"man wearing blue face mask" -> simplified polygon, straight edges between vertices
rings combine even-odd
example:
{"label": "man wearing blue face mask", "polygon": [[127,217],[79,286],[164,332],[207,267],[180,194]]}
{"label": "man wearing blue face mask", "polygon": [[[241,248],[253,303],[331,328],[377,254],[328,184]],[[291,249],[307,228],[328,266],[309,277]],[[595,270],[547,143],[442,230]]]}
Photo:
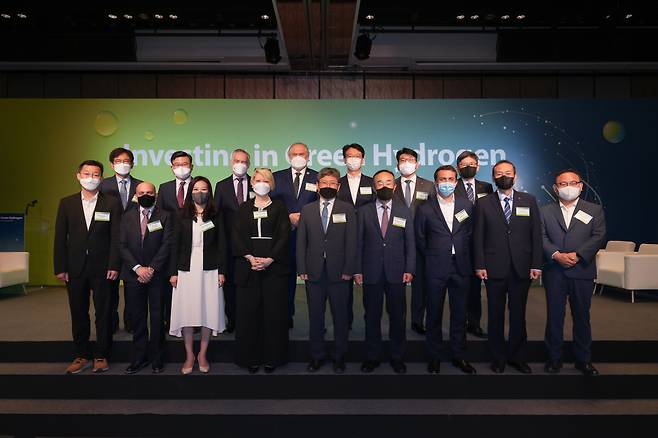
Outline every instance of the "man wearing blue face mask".
{"label": "man wearing blue face mask", "polygon": [[450,317],[450,355],[453,366],[468,374],[475,374],[476,370],[465,360],[466,332],[466,300],[470,283],[470,276],[473,269],[471,259],[471,238],[473,227],[473,204],[466,199],[454,195],[457,182],[457,171],[452,165],[439,166],[434,175],[437,196],[417,208],[415,220],[416,247],[425,260],[425,286],[427,293],[427,324],[426,341],[430,358],[428,365],[428,372],[437,375],[440,371],[440,363],[447,355],[443,344],[442,327],[443,309],[446,291],[449,295]]}

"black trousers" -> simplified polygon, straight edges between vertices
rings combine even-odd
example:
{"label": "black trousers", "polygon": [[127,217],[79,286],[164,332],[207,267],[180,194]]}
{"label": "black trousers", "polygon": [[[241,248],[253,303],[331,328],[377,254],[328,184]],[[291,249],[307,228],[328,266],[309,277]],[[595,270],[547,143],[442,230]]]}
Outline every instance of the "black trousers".
{"label": "black trousers", "polygon": [[288,362],[288,282],[288,275],[274,274],[265,270],[251,273],[249,287],[238,286],[236,295],[237,299],[236,308],[237,312],[236,327],[236,363],[241,366],[266,365],[279,366]]}
{"label": "black trousers", "polygon": [[[111,317],[112,329],[118,328],[120,320],[118,310],[120,298],[120,294],[119,279],[111,282],[111,292],[112,296],[111,311]],[[130,306],[128,302],[129,298],[125,293],[125,288],[124,290],[124,301],[123,320],[124,326],[127,324],[131,324],[130,317]]]}
{"label": "black trousers", "polygon": [[72,327],[72,334],[76,357],[92,358],[92,354],[90,342],[90,319],[89,315],[90,297],[93,293],[93,302],[95,314],[96,340],[93,358],[109,358],[112,341],[112,325],[111,316],[112,294],[111,286],[113,282],[102,276],[93,275],[85,270],[81,276],[69,279],[67,286],[68,298],[70,310]]}
{"label": "black trousers", "polygon": [[225,313],[227,320],[234,324],[235,324],[236,320],[236,296],[237,286],[231,281],[227,280],[224,284],[223,288],[225,304]]}
{"label": "black trousers", "polygon": [[[485,281],[487,291],[488,303],[488,342],[491,352],[494,361],[501,362],[508,360],[523,361],[523,348],[527,343],[526,321],[525,317],[528,292],[531,281],[529,278],[519,278],[514,271],[510,270],[508,277],[503,279],[490,279]],[[509,342],[505,344],[505,313],[506,303],[509,310]]]}
{"label": "black trousers", "polygon": [[469,277],[467,299],[467,321],[468,325],[479,327],[481,323],[482,312],[481,291],[482,280],[473,275]]}
{"label": "black trousers", "polygon": [[164,303],[165,291],[169,285],[168,279],[157,275],[147,284],[130,281],[124,283],[124,294],[128,298],[127,302],[130,307],[131,322],[133,330],[134,362],[162,360],[165,344],[164,315]]}
{"label": "black trousers", "polygon": [[381,320],[383,312],[384,298],[386,299],[386,308],[389,318],[389,333],[390,355],[393,360],[403,360],[406,342],[406,306],[405,287],[404,283],[392,284],[383,279],[377,284],[363,284],[363,291],[366,329],[365,340],[366,359],[376,361],[380,361],[382,353],[382,341]]}
{"label": "black trousers", "polygon": [[425,288],[425,260],[422,254],[417,251],[416,254],[416,274],[412,280],[411,305],[411,322],[415,324],[422,325],[424,324],[426,309],[426,304],[427,294]]}

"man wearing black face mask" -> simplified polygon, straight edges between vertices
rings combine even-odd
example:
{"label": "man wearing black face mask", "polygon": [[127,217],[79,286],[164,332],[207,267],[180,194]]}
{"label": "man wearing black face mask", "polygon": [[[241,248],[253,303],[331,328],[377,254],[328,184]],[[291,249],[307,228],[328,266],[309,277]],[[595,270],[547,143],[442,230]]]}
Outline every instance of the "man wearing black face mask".
{"label": "man wearing black face mask", "polygon": [[[516,180],[516,168],[509,160],[501,160],[493,168],[493,177],[498,189],[495,193],[481,199],[476,210],[476,216],[474,232],[474,266],[476,275],[485,282],[488,300],[488,343],[493,357],[491,368],[495,373],[503,373],[506,363],[525,375],[531,373],[531,369],[524,360],[523,349],[527,340],[525,314],[528,292],[531,281],[540,278],[543,255],[540,212],[534,197],[528,193],[515,191],[513,187]],[[505,343],[505,315],[506,301],[509,309],[509,343]]]}
{"label": "man wearing black face mask", "polygon": [[[170,213],[155,206],[156,197],[155,186],[148,182],[141,182],[136,189],[136,196],[139,207],[126,211],[122,217],[120,237],[120,251],[122,259],[121,279],[123,280],[133,325],[134,358],[132,362],[125,371],[126,375],[138,372],[150,363],[155,374],[163,371],[163,354],[165,339],[163,316],[163,303],[168,284],[168,267],[173,231],[173,223]],[[150,312],[150,334],[146,323]]]}
{"label": "man wearing black face mask", "polygon": [[[491,184],[487,182],[478,180],[474,177],[480,169],[478,157],[474,152],[467,150],[459,154],[457,158],[457,165],[460,176],[456,187],[454,193],[456,197],[467,199],[477,208],[477,200],[493,192],[493,188]],[[482,314],[481,297],[481,280],[473,274],[468,288],[467,303],[467,332],[477,337],[486,338],[487,334],[482,329],[480,323]]]}

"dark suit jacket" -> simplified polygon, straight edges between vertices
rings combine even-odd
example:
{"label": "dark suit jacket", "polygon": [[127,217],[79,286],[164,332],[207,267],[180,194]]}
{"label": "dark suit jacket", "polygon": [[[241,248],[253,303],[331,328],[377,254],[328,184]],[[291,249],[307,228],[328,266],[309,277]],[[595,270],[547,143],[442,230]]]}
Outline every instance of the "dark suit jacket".
{"label": "dark suit jacket", "polygon": [[[474,190],[476,205],[478,200],[478,194],[489,194],[493,193],[493,189],[492,184],[482,181],[475,179],[475,185]],[[464,198],[468,200],[468,198],[464,181],[460,178],[457,183],[455,190],[455,196],[458,197]]]}
{"label": "dark suit jacket", "polygon": [[[326,253],[326,262],[328,279],[333,282],[341,281],[341,274],[350,275],[355,274],[357,251],[357,221],[355,211],[351,204],[335,199],[325,236],[320,214],[320,200],[303,206],[297,233],[297,250],[296,257],[298,274],[308,274],[309,280],[315,282],[321,279]],[[346,223],[333,223],[335,214],[345,214]]]}
{"label": "dark suit jacket", "polygon": [[296,213],[301,212],[302,208],[307,204],[316,201],[318,197],[317,191],[312,191],[306,190],[306,183],[317,184],[317,171],[307,168],[305,174],[301,175],[302,179],[300,183],[300,188],[299,197],[296,199],[293,185],[293,181],[291,168],[287,168],[273,173],[276,188],[270,194],[271,199],[279,199],[283,201],[289,213]]}
{"label": "dark suit jacket", "polygon": [[[410,211],[404,203],[394,199],[391,206],[386,234],[382,237],[377,210],[377,202],[372,202],[365,205],[359,210],[358,216],[356,273],[362,273],[364,284],[376,284],[383,280],[393,284],[401,284],[404,273],[416,274],[416,254],[413,219]],[[405,220],[405,227],[393,226],[393,220],[397,217]]]}
{"label": "dark suit jacket", "polygon": [[167,277],[169,273],[169,260],[175,224],[170,213],[155,206],[148,223],[160,222],[163,229],[150,232],[147,227],[143,242],[141,238],[141,222],[142,218],[140,208],[134,208],[124,213],[121,220],[120,249],[122,264],[121,279],[125,282],[132,281],[136,283],[138,276],[133,270],[134,266],[139,265],[153,268],[156,275]]}
{"label": "dark suit jacket", "polygon": [[[120,197],[118,183],[115,175],[108,178],[104,178],[101,183],[99,189],[100,192],[107,195],[112,196],[118,200],[121,207],[123,208]],[[128,193],[128,201],[125,210],[126,211],[139,206],[136,202],[132,202],[133,197],[135,196],[136,188],[143,181],[135,178],[130,175],[130,187]]]}
{"label": "dark suit jacket", "polygon": [[[121,265],[119,247],[120,222],[122,206],[115,198],[99,193],[94,214],[88,231],[86,225],[80,191],[61,200],[58,209],[55,228],[54,249],[54,268],[55,274],[67,272],[70,277],[78,277],[83,274],[86,265],[91,274],[105,278],[108,270],[120,271]],[[110,214],[110,221],[97,221],[93,218],[97,212],[105,212]]]}
{"label": "dark suit jacket", "polygon": [[469,216],[460,222],[457,218],[453,216],[452,233],[449,228],[442,212],[436,194],[429,201],[419,207],[416,213],[415,222],[416,246],[425,259],[426,273],[426,278],[446,278],[450,275],[452,260],[452,248],[454,244],[457,269],[461,276],[470,276],[473,272],[471,257],[471,242],[474,218],[474,206],[469,200],[455,196],[454,216],[463,211]]}
{"label": "dark suit jacket", "polygon": [[[595,257],[598,250],[604,246],[605,242],[606,227],[603,208],[599,205],[579,199],[576,206],[568,229],[566,226],[559,203],[552,203],[541,208],[543,248],[546,261],[545,269],[561,272],[569,278],[590,280],[596,278],[596,272]],[[564,268],[550,257],[557,251],[562,252],[576,252],[580,260],[576,265],[570,268]],[[580,210],[593,218],[587,224],[576,218],[576,215]]]}
{"label": "dark suit jacket", "polygon": [[[436,188],[433,182],[417,176],[417,179],[414,192],[412,195],[412,202],[410,207],[412,215],[415,217],[416,209],[432,197],[436,195]],[[401,180],[407,178],[397,178],[396,181],[397,187],[394,193],[394,197],[402,202],[406,205],[404,197],[405,183]],[[417,196],[420,191],[428,194],[427,199],[419,199]]]}
{"label": "dark suit jacket", "polygon": [[[161,184],[158,189],[158,194],[156,204],[159,207],[163,210],[172,212],[175,214],[179,210],[177,198],[177,195],[179,180],[175,179]],[[192,184],[189,184],[186,196],[190,196],[192,189]]]}
{"label": "dark suit jacket", "polygon": [[[211,270],[218,269],[218,273],[223,274],[227,274],[226,265],[227,252],[226,243],[226,234],[223,219],[221,213],[217,213],[211,220],[215,226],[205,231],[203,238],[203,270]],[[174,236],[173,236],[170,261],[170,275],[177,275],[178,270],[185,271],[189,271],[192,247],[192,219],[184,216],[184,210],[180,210],[177,215],[175,222]]]}
{"label": "dark suit jacket", "polygon": [[[373,180],[372,178],[362,174],[360,180],[359,187],[356,199],[356,203],[353,203],[348,180],[346,175],[340,178],[340,188],[338,192],[337,198],[342,201],[350,203],[357,209],[376,200],[376,194],[373,185]],[[366,187],[371,190],[371,194],[361,194],[361,187]]]}
{"label": "dark suit jacket", "polygon": [[[511,221],[507,224],[497,191],[480,199],[476,209],[476,218],[474,232],[474,269],[486,269],[489,279],[505,279],[513,268],[519,278],[529,278],[530,269],[541,269],[542,261],[541,215],[534,196],[527,193],[514,190]],[[524,207],[529,209],[530,216],[520,216],[516,214],[518,207]]]}

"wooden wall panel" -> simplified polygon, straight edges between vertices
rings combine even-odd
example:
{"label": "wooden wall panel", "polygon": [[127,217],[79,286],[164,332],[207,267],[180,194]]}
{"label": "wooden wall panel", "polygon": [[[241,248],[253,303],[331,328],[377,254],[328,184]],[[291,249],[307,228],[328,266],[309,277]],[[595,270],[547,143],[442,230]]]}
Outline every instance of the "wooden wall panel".
{"label": "wooden wall panel", "polygon": [[595,98],[600,99],[623,99],[631,97],[631,83],[630,76],[626,75],[605,75],[603,76],[597,76],[594,78],[595,84]]}
{"label": "wooden wall panel", "polygon": [[570,76],[558,76],[558,98],[594,98],[594,80],[593,76],[576,75]]}
{"label": "wooden wall panel", "polygon": [[444,98],[482,98],[482,81],[480,76],[453,76],[451,77],[444,77]]}
{"label": "wooden wall panel", "polygon": [[274,84],[273,75],[233,75],[226,75],[225,82],[226,98],[235,99],[270,99],[274,98]]}
{"label": "wooden wall panel", "polygon": [[557,78],[554,76],[528,76],[520,78],[520,98],[557,98]]}
{"label": "wooden wall panel", "polygon": [[43,75],[39,73],[7,73],[7,97],[12,98],[42,98],[44,95],[44,82]]}
{"label": "wooden wall panel", "polygon": [[520,98],[520,78],[517,76],[484,76],[482,80],[482,98]]}
{"label": "wooden wall panel", "polygon": [[120,98],[153,98],[157,97],[157,79],[155,74],[122,73],[123,74],[119,74],[119,81],[118,94]]}
{"label": "wooden wall panel", "polygon": [[44,97],[51,98],[81,98],[81,77],[79,74],[67,73],[51,73],[44,76]]}
{"label": "wooden wall panel", "polygon": [[366,76],[365,81],[365,99],[413,99],[413,80],[411,76],[402,77],[388,76],[376,76]]}
{"label": "wooden wall panel", "polygon": [[320,79],[320,99],[364,99],[364,83],[363,76],[359,75],[355,75],[353,76],[322,76]]}
{"label": "wooden wall panel", "polygon": [[658,98],[658,75],[636,75],[631,78],[631,98]]}
{"label": "wooden wall panel", "polygon": [[444,82],[442,76],[416,76],[414,82],[414,98],[419,99],[435,98],[436,99],[444,97]]}
{"label": "wooden wall panel", "polygon": [[276,76],[275,81],[275,99],[319,99],[319,80],[318,76]]}
{"label": "wooden wall panel", "polygon": [[198,74],[195,79],[195,98],[204,98],[208,99],[213,98],[225,98],[225,92],[224,88],[225,83],[224,74]]}
{"label": "wooden wall panel", "polygon": [[157,77],[157,98],[195,98],[195,77],[191,74],[159,74]]}
{"label": "wooden wall panel", "polygon": [[112,73],[86,73],[81,76],[81,97],[86,98],[117,98],[119,95],[119,79],[118,74]]}

